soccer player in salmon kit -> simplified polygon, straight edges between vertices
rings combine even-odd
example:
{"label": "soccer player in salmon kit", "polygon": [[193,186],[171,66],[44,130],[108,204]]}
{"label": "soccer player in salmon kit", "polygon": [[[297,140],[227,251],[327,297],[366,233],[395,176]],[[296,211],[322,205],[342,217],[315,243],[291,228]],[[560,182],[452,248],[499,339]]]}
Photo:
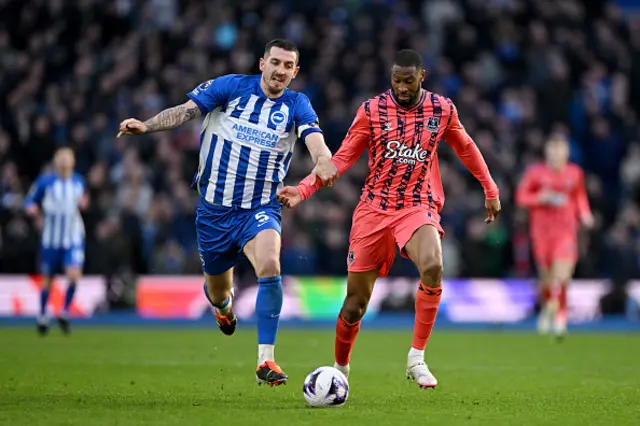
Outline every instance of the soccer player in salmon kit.
{"label": "soccer player in salmon kit", "polygon": [[566,138],[560,135],[551,135],[545,146],[545,162],[533,165],[527,169],[516,193],[516,201],[519,206],[529,210],[530,231],[534,254],[540,277],[540,288],[541,310],[538,320],[538,331],[544,335],[552,331],[557,337],[564,337],[567,329],[567,286],[573,274],[578,257],[578,232],[580,224],[589,228],[593,226],[594,219],[591,213],[585,189],[583,170],[579,166],[569,163],[569,147]]}
{"label": "soccer player in salmon kit", "polygon": [[[347,294],[337,320],[335,347],[335,367],[348,375],[350,356],[377,277],[386,276],[394,261],[397,244],[403,256],[411,259],[418,269],[421,279],[416,296],[413,340],[406,365],[406,376],[423,388],[436,388],[437,382],[424,360],[424,352],[434,325],[442,293],[442,274],[443,270],[441,240],[444,234],[438,215],[445,203],[436,150],[441,138],[451,146],[464,164],[481,183],[485,191],[486,223],[494,222],[500,211],[499,193],[479,150],[460,122],[457,111],[451,100],[421,88],[425,75],[420,54],[411,50],[401,50],[396,54],[391,71],[391,89],[362,104],[340,148],[332,159],[341,175],[351,167],[366,149],[369,154],[369,174],[364,185],[360,202],[354,213],[347,261],[348,267]],[[295,187],[285,187],[277,194],[281,204],[293,208],[323,186],[313,173]]]}

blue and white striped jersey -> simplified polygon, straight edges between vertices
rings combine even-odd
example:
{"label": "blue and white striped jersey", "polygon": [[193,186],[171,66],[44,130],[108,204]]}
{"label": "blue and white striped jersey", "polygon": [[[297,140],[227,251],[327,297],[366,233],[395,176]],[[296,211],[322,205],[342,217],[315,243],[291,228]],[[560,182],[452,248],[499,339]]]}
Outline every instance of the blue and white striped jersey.
{"label": "blue and white striped jersey", "polygon": [[69,178],[65,179],[54,173],[42,175],[35,181],[25,201],[25,208],[32,204],[36,204],[40,206],[44,214],[44,226],[41,239],[43,248],[62,248],[67,249],[75,247],[84,246],[85,233],[83,220],[79,210],[79,204],[85,191],[84,179],[78,174],[74,174]]}
{"label": "blue and white striped jersey", "polygon": [[260,86],[261,75],[227,75],[203,83],[186,95],[196,103],[205,117],[202,125],[199,166],[193,185],[204,199],[210,203],[230,207],[249,209],[256,208],[272,201],[288,170],[297,137],[304,139],[309,133],[321,131],[318,126],[318,118],[308,98],[303,94],[286,89],[283,95],[276,99],[267,98]]}

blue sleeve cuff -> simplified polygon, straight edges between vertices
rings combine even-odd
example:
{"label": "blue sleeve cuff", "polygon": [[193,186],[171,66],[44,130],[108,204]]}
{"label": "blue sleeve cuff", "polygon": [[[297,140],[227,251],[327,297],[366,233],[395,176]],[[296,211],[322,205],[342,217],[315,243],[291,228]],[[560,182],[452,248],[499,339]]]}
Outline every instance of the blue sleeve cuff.
{"label": "blue sleeve cuff", "polygon": [[203,115],[207,115],[209,112],[197,97],[190,92],[188,94],[187,92],[187,97],[193,101],[198,107]]}

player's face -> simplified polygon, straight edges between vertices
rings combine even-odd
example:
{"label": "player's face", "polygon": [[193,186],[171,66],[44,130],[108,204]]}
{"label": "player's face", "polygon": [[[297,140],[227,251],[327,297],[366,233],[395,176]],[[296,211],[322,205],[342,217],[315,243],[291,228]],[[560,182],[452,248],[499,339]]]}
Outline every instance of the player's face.
{"label": "player's face", "polygon": [[558,168],[562,167],[567,163],[569,156],[569,149],[568,145],[566,141],[561,139],[557,139],[555,140],[551,140],[546,144],[545,149],[545,154],[547,162],[553,167]]}
{"label": "player's face", "polygon": [[260,59],[260,69],[262,73],[262,78],[269,95],[280,95],[290,83],[293,78],[297,75],[299,68],[297,65],[297,56],[296,52],[288,51],[278,47],[272,47],[269,52],[265,57]]}
{"label": "player's face", "polygon": [[408,107],[417,103],[420,95],[422,82],[424,81],[425,73],[423,69],[414,67],[402,67],[397,65],[393,65],[392,70],[392,76],[391,81],[393,94],[397,102],[402,106]]}
{"label": "player's face", "polygon": [[62,149],[55,154],[54,161],[54,166],[57,171],[61,174],[65,176],[69,175],[72,173],[75,166],[75,159],[74,155],[72,151],[67,149]]}

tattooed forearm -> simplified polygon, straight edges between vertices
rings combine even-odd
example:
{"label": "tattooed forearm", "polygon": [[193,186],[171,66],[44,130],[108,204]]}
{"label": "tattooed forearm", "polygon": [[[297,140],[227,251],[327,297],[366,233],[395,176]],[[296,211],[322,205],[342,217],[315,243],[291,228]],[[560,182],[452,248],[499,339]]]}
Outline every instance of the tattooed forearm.
{"label": "tattooed forearm", "polygon": [[147,127],[148,132],[160,131],[174,128],[179,126],[185,122],[190,120],[200,115],[201,113],[197,105],[191,101],[188,101],[187,103],[164,110],[155,116],[144,122]]}

